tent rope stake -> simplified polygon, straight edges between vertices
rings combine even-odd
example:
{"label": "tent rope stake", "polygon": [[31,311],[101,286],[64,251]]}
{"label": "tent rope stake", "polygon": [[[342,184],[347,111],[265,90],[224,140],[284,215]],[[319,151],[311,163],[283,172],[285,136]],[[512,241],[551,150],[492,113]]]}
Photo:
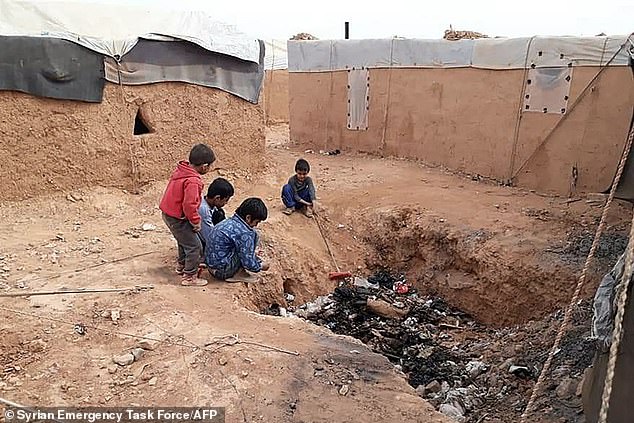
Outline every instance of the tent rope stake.
{"label": "tent rope stake", "polygon": [[606,224],[607,216],[615,195],[617,187],[621,178],[631,149],[634,136],[634,127],[632,127],[629,132],[625,147],[622,154],[616,174],[611,187],[609,195],[604,206],[601,218],[595,234],[593,242],[587,257],[572,298],[567,308],[562,322],[546,361],[536,383],[533,388],[531,396],[523,413],[520,419],[520,423],[527,423],[529,418],[534,410],[536,400],[545,383],[547,377],[554,358],[561,344],[562,339],[568,328],[572,319],[573,313],[579,300],[580,294],[586,280],[587,274],[594,256]]}

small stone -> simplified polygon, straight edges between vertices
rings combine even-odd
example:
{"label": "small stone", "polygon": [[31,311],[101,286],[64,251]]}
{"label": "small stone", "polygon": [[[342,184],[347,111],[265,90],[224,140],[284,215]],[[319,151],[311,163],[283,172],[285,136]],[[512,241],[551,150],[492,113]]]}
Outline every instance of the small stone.
{"label": "small stone", "polygon": [[118,368],[116,365],[110,365],[107,367],[108,373],[112,374],[116,373],[116,372]]}
{"label": "small stone", "polygon": [[110,311],[110,316],[109,316],[113,322],[117,322],[120,318],[121,317],[121,313],[120,310],[116,310],[116,309]]}
{"label": "small stone", "polygon": [[242,377],[247,377],[249,373],[247,371],[243,371],[241,374]]}
{"label": "small stone", "polygon": [[556,395],[561,399],[565,399],[569,398],[574,395],[578,385],[574,379],[566,377],[562,381],[558,386],[555,391]]}
{"label": "small stone", "polygon": [[425,386],[424,388],[427,393],[436,393],[440,392],[442,388],[440,383],[436,380],[434,380]]}
{"label": "small stone", "polygon": [[155,386],[157,382],[157,377],[153,377],[148,381],[148,385],[153,386]]}
{"label": "small stone", "polygon": [[443,381],[441,384],[441,391],[444,393],[448,393],[451,388],[448,382],[447,381]]}
{"label": "small stone", "polygon": [[113,357],[113,362],[121,366],[126,366],[132,364],[135,360],[135,356],[131,353],[127,353],[122,355]]}
{"label": "small stone", "polygon": [[163,341],[163,337],[162,333],[158,332],[153,332],[147,334],[142,337],[144,338],[139,341],[138,346],[143,349],[152,351],[155,350],[158,345]]}
{"label": "small stone", "polygon": [[218,358],[218,363],[223,366],[224,366],[228,363],[228,359],[227,361],[226,357],[223,356]]}
{"label": "small stone", "polygon": [[464,422],[465,420],[464,415],[457,408],[450,404],[441,404],[438,411],[443,414],[458,422]]}
{"label": "small stone", "polygon": [[141,348],[136,348],[132,350],[131,354],[133,355],[134,359],[134,361],[137,361],[141,359],[145,352],[145,350]]}
{"label": "small stone", "polygon": [[397,308],[385,301],[381,300],[376,300],[368,299],[367,304],[367,309],[377,315],[387,318],[400,319],[404,317],[408,314],[409,310],[407,309],[401,309]]}
{"label": "small stone", "polygon": [[142,230],[145,231],[152,231],[156,230],[156,226],[154,224],[148,223],[144,223],[142,226]]}
{"label": "small stone", "polygon": [[338,392],[339,392],[340,395],[345,396],[348,394],[349,390],[349,385],[345,384],[343,385],[342,385]]}
{"label": "small stone", "polygon": [[424,385],[420,385],[416,388],[416,392],[420,397],[424,398],[426,393],[426,390]]}

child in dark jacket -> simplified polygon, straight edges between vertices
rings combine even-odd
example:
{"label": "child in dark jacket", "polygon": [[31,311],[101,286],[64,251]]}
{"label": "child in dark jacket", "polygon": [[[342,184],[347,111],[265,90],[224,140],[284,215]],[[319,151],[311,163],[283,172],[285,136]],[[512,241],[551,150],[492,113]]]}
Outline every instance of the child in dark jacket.
{"label": "child in dark jacket", "polygon": [[268,213],[266,206],[260,198],[248,198],[240,206],[231,218],[223,221],[213,227],[205,252],[206,264],[215,278],[232,282],[249,282],[258,281],[255,277],[247,273],[247,270],[255,273],[269,269],[268,263],[262,261],[256,254],[256,250],[259,240],[255,227],[262,221],[266,220]]}
{"label": "child in dark jacket", "polygon": [[307,217],[312,218],[316,203],[316,196],[315,187],[312,180],[308,175],[310,171],[310,164],[304,159],[300,159],[296,162],[295,169],[296,174],[289,178],[288,182],[282,189],[281,199],[286,208],[283,212],[288,215],[292,214],[296,210],[302,210]]}
{"label": "child in dark jacket", "polygon": [[177,273],[182,274],[181,285],[186,286],[203,286],[207,284],[206,280],[197,277],[198,270],[202,255],[202,245],[198,233],[201,229],[201,218],[198,211],[201,201],[201,194],[203,187],[203,182],[201,176],[209,172],[212,164],[215,160],[215,156],[211,148],[204,144],[198,144],[193,147],[189,155],[189,161],[180,161],[176,169],[173,173],[168,184],[160,204],[163,219],[177,242],[178,248],[178,256]]}

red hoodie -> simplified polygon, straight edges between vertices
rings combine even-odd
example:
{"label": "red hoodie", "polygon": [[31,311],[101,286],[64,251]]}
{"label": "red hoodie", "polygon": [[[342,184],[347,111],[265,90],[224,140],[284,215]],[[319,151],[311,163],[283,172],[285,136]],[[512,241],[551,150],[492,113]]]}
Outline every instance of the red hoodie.
{"label": "red hoodie", "polygon": [[180,219],[185,218],[193,224],[198,224],[201,220],[198,210],[201,202],[201,194],[203,187],[203,182],[199,173],[190,166],[189,162],[185,161],[180,161],[176,169],[173,173],[167,186],[160,204],[160,209],[166,214],[172,217]]}

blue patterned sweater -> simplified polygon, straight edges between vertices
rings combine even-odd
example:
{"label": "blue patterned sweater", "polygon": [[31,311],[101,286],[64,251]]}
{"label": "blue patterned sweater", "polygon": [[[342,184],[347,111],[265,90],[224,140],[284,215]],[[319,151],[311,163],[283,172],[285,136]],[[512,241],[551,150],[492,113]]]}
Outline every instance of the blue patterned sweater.
{"label": "blue patterned sweater", "polygon": [[255,250],[258,244],[259,240],[257,232],[252,228],[239,216],[236,213],[234,216],[221,222],[214,226],[207,240],[207,244],[205,250],[205,261],[208,266],[217,269],[222,269],[231,262],[236,254],[240,260],[241,264],[245,269],[253,272],[257,272],[261,271],[261,261],[255,254]]}

